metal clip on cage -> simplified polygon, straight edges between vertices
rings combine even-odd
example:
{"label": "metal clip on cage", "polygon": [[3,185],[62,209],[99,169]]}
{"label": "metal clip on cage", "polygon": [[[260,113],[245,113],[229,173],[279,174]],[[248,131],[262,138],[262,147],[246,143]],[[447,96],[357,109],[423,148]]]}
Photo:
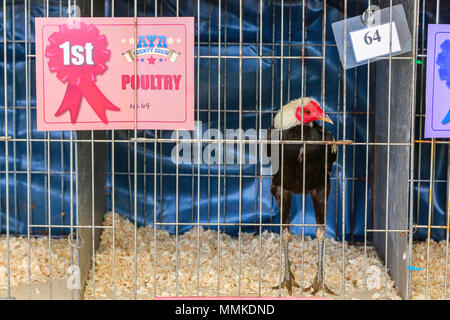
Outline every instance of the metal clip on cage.
{"label": "metal clip on cage", "polygon": [[361,19],[364,24],[369,27],[370,26],[372,25],[375,19],[375,11],[380,9],[376,6],[372,5],[366,9],[361,16]]}

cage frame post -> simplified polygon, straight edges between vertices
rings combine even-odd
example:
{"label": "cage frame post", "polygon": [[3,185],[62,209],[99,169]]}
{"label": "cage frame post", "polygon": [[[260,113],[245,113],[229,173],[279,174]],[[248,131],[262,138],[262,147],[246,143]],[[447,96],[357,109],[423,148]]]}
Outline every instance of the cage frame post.
{"label": "cage frame post", "polygon": [[[80,228],[76,231],[77,237],[77,255],[79,258],[78,266],[80,271],[81,295],[83,295],[86,283],[92,266],[94,262],[95,252],[98,248],[100,240],[101,228],[106,210],[106,144],[102,142],[93,142],[98,139],[106,139],[106,131],[95,131],[92,142],[76,142],[76,162],[77,168],[76,172],[77,214],[77,226],[89,226]],[[91,139],[91,132],[77,132],[77,139]],[[92,198],[95,193],[95,199]]]}
{"label": "cage frame post", "polygon": [[[390,54],[389,59],[376,62],[376,87],[375,132],[374,141],[382,144],[374,147],[373,215],[373,224],[374,228],[373,241],[379,255],[385,261],[385,265],[398,290],[399,294],[403,299],[407,298],[408,274],[407,267],[409,251],[408,237],[409,227],[409,182],[411,150],[410,146],[396,146],[392,143],[403,142],[414,142],[412,116],[415,112],[415,85],[414,81],[416,73],[415,63],[405,59],[395,61]],[[402,4],[404,8],[411,34],[415,34],[416,24],[417,1],[408,2],[388,0],[383,0],[379,2],[381,8]],[[405,54],[415,56],[416,46],[412,43],[413,52]],[[390,127],[394,123],[402,124],[400,126]]]}
{"label": "cage frame post", "polygon": [[[95,274],[95,253],[99,246],[103,220],[107,210],[106,178],[107,150],[105,142],[95,142],[99,140],[106,141],[106,131],[76,131],[77,140],[91,141],[89,142],[76,141],[76,214],[77,226],[83,226],[76,229],[77,239],[77,250],[78,264],[80,275],[80,286],[79,298],[83,297],[86,284],[90,274],[91,268]],[[104,17],[105,13],[104,2],[91,2],[87,0],[83,0],[76,3],[80,8],[81,16],[95,16]]]}

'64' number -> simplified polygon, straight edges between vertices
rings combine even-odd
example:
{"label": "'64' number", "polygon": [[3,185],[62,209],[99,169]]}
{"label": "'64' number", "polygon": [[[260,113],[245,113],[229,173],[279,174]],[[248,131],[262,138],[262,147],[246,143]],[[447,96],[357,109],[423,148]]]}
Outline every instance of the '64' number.
{"label": "'64' number", "polygon": [[381,37],[380,37],[378,29],[377,29],[374,34],[373,37],[369,35],[371,31],[367,32],[364,37],[364,42],[368,45],[372,44],[374,40],[377,40],[379,42],[381,41]]}

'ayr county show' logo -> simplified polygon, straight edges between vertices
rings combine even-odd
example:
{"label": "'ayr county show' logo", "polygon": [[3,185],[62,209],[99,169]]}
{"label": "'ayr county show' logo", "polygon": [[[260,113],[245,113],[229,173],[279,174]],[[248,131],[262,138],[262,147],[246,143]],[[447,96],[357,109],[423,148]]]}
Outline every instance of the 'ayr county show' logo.
{"label": "'ayr county show' logo", "polygon": [[[133,48],[123,53],[122,54],[128,62],[132,62],[138,57],[144,55],[158,55],[164,58],[173,63],[177,60],[181,53],[169,48],[167,44],[172,44],[174,40],[170,37],[168,38],[163,35],[139,35],[137,38],[136,50]],[[178,38],[177,41],[181,41]]]}

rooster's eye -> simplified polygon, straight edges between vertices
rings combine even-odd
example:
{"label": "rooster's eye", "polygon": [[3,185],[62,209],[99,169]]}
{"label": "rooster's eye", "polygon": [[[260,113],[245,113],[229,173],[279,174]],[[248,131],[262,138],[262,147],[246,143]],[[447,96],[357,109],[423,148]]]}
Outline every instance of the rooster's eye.
{"label": "rooster's eye", "polygon": [[308,115],[312,112],[308,110],[307,110],[303,111]]}

